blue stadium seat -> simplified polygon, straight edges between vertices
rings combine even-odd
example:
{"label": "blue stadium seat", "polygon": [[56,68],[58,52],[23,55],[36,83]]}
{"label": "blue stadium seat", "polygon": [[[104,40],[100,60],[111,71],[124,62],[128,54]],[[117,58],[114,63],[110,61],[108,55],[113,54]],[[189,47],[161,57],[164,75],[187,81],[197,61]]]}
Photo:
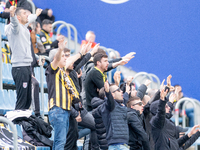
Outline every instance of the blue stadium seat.
{"label": "blue stadium seat", "polygon": [[11,102],[11,108],[13,108],[13,110],[14,110],[16,102],[16,91],[10,90],[8,90],[8,94],[10,98]]}
{"label": "blue stadium seat", "polygon": [[4,98],[4,94],[3,90],[0,90],[0,114],[4,115],[5,113],[6,102],[5,102]]}
{"label": "blue stadium seat", "polygon": [[14,107],[12,107],[12,103],[13,103],[11,100],[7,90],[3,90],[4,95],[4,99],[6,103],[5,110],[6,108],[6,111],[10,110],[14,110]]}
{"label": "blue stadium seat", "polygon": [[44,93],[44,115],[48,115],[48,94],[46,93]]}

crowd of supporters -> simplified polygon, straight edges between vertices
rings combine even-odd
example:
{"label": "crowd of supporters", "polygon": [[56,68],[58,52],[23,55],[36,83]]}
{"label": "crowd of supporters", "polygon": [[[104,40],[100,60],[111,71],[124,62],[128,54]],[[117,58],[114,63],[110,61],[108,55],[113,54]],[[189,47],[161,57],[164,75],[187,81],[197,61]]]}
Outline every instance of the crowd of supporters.
{"label": "crowd of supporters", "polygon": [[[12,65],[12,74],[16,87],[17,98],[15,110],[29,109],[32,101],[34,102],[34,109],[36,117],[40,117],[39,84],[35,77],[33,68],[39,65],[35,55],[44,55],[49,57],[45,71],[48,93],[48,120],[54,131],[54,135],[52,149],[59,150],[65,149],[68,150],[77,150],[77,140],[84,137],[84,149],[99,150],[129,150],[182,150],[186,149],[192,145],[200,135],[199,129],[200,125],[194,125],[191,117],[190,124],[192,128],[188,133],[183,135],[186,129],[176,125],[171,120],[176,102],[183,97],[180,85],[172,86],[171,81],[172,76],[170,74],[166,80],[166,86],[164,79],[159,89],[147,89],[151,82],[147,80],[136,89],[135,85],[132,81],[133,77],[124,78],[116,68],[121,65],[125,65],[135,57],[136,52],[131,52],[124,56],[108,60],[108,56],[104,50],[100,48],[100,44],[95,43],[95,33],[89,30],[86,35],[86,40],[82,41],[80,51],[71,57],[70,49],[66,48],[66,44],[64,36],[60,35],[52,42],[49,34],[52,30],[52,24],[55,19],[51,9],[36,9],[36,14],[31,14],[31,7],[27,1],[13,0],[9,0],[6,5],[6,8],[1,17],[9,18],[10,22],[5,28],[5,32],[9,42],[12,53],[11,61]],[[110,84],[107,79],[107,72],[113,71],[113,79]],[[190,113],[194,112],[191,109]]]}

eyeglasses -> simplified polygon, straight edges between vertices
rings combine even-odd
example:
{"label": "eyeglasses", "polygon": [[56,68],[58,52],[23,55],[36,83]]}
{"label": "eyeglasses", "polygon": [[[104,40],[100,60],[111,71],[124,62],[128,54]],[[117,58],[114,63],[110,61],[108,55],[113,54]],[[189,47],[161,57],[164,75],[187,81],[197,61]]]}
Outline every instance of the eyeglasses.
{"label": "eyeglasses", "polygon": [[117,92],[115,91],[121,92],[121,90],[122,89],[118,88],[117,89],[112,92],[112,93]]}
{"label": "eyeglasses", "polygon": [[63,56],[68,57],[70,56],[70,54],[66,54]]}
{"label": "eyeglasses", "polygon": [[133,106],[137,105],[142,106],[144,104],[142,102],[138,102],[138,103],[131,105]]}

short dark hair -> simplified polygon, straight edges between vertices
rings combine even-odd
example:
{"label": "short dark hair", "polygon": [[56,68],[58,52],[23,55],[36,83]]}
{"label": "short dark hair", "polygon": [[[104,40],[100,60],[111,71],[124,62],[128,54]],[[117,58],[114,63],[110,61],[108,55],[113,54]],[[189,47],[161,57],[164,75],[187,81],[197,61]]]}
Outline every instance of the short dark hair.
{"label": "short dark hair", "polygon": [[52,21],[48,19],[44,19],[42,22],[42,27],[44,25],[53,24],[53,21]]}
{"label": "short dark hair", "polygon": [[65,52],[63,53],[70,52],[70,49],[66,48],[65,47],[63,51]]}
{"label": "short dark hair", "polygon": [[99,53],[94,56],[94,60],[93,61],[95,66],[97,66],[97,61],[99,61],[100,62],[102,58],[108,58],[108,56],[107,55],[102,53]]}
{"label": "short dark hair", "polygon": [[18,17],[21,13],[21,10],[25,10],[25,9],[21,7],[17,7],[15,13]]}
{"label": "short dark hair", "polygon": [[131,108],[130,107],[134,104],[132,103],[136,100],[142,100],[140,98],[136,96],[131,96],[133,97],[130,97],[127,103],[127,107]]}
{"label": "short dark hair", "polygon": [[100,48],[99,47],[97,51],[93,56],[93,58],[96,54],[101,53],[106,55],[106,52],[102,49]]}

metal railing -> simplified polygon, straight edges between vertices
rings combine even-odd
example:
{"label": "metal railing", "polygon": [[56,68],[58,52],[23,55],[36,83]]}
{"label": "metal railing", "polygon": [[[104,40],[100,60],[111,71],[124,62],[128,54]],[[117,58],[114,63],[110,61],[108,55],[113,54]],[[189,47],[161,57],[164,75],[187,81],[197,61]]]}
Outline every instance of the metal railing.
{"label": "metal railing", "polygon": [[[69,27],[73,29],[74,33],[74,45],[75,53],[77,53],[77,48],[78,38],[77,29],[71,24],[67,23]],[[60,34],[61,29],[64,27],[67,27],[65,26],[67,25],[63,24],[61,25],[60,25],[57,31],[57,32],[56,36]],[[72,41],[70,41],[71,39],[71,34],[70,32],[70,37],[68,37],[70,42]],[[69,43],[68,43],[69,45],[71,44]],[[71,33],[71,30],[70,31]]]}
{"label": "metal railing", "polygon": [[31,4],[32,8],[32,14],[35,14],[35,5],[31,0],[27,0],[27,2],[29,2]]}
{"label": "metal railing", "polygon": [[11,121],[4,117],[1,117],[0,115],[0,122],[4,122],[10,125],[11,128],[13,133],[13,140],[14,150],[17,150],[18,148],[18,140],[17,142],[18,139],[17,130],[15,126]]}
{"label": "metal railing", "polygon": [[77,29],[71,24],[67,23],[63,21],[57,21],[53,23],[52,26],[52,31],[50,32],[53,32],[54,25],[55,27],[57,24],[61,24],[58,29],[57,32],[56,36],[57,35],[60,34],[61,29],[64,27],[68,28],[67,29],[68,36],[67,34],[68,38],[68,47],[70,50],[71,36],[71,28],[74,32],[74,45],[75,53],[79,52],[78,51],[77,49],[78,37]]}
{"label": "metal railing", "polygon": [[[3,65],[2,58],[2,48],[0,51],[0,90],[4,89],[3,88],[3,78],[2,69]],[[0,46],[3,46],[1,45],[2,43],[1,33],[0,31]]]}
{"label": "metal railing", "polygon": [[178,125],[179,125],[179,108],[181,103],[184,102],[182,109],[183,114],[182,117],[183,121],[182,119],[182,126],[185,127],[186,127],[186,123],[185,118],[186,120],[185,110],[188,103],[191,103],[194,109],[194,124],[197,124],[197,115],[198,117],[197,112],[197,106],[199,106],[200,108],[200,102],[197,100],[190,98],[185,97],[181,99],[177,102],[177,103],[175,107],[175,116],[174,114],[175,118],[175,124]]}

